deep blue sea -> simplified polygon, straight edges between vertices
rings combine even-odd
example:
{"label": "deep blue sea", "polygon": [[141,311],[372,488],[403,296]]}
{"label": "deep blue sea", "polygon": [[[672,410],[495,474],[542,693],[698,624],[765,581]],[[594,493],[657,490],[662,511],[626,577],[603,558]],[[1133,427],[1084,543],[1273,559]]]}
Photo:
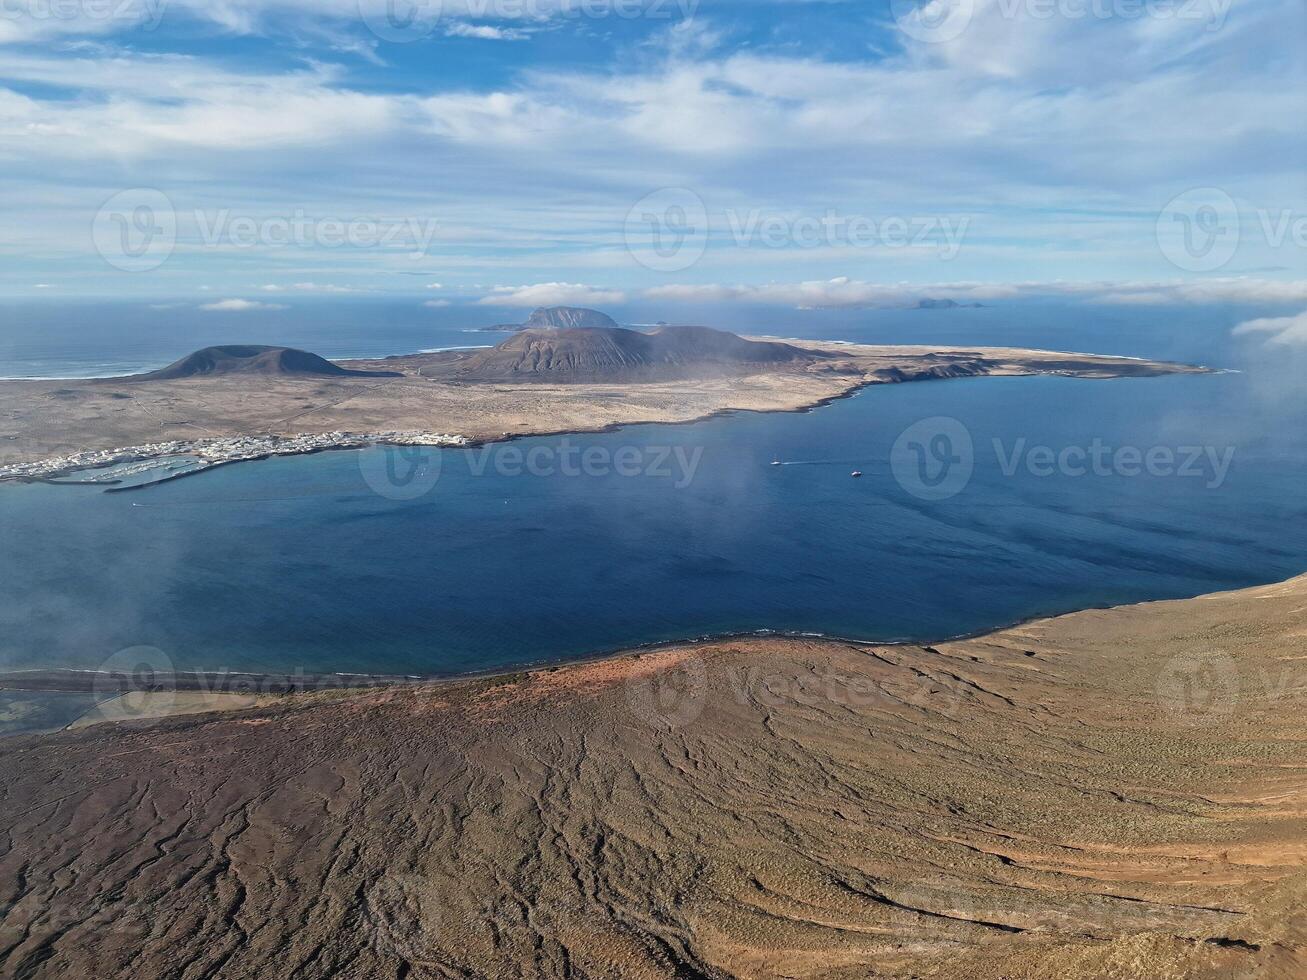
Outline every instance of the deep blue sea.
{"label": "deep blue sea", "polygon": [[[1053,378],[981,379],[876,387],[806,414],[742,414],[684,426],[634,426],[606,434],[518,440],[485,449],[430,451],[425,458],[382,448],[244,463],[129,494],[42,485],[0,485],[0,666],[97,666],[125,647],[156,646],[179,668],[444,673],[528,663],[710,633],[770,629],[874,639],[937,639],[1085,606],[1192,594],[1280,579],[1307,569],[1306,507],[1307,409],[1300,358],[1228,335],[1248,311],[1027,306],[990,309],[801,315],[756,325],[758,332],[863,340],[1026,345],[1194,360],[1239,370],[1237,374],[1096,382]],[[298,343],[326,354],[387,353],[446,345],[466,327],[468,313],[428,327],[374,311],[368,343],[350,347],[340,319],[316,337],[308,319],[252,336],[218,338],[192,323],[172,339],[144,330],[136,358],[149,367],[216,338]],[[40,373],[33,365],[106,362],[127,325],[110,309],[102,337],[66,328],[65,339],[13,323],[0,374]],[[747,330],[739,310],[695,319]]]}

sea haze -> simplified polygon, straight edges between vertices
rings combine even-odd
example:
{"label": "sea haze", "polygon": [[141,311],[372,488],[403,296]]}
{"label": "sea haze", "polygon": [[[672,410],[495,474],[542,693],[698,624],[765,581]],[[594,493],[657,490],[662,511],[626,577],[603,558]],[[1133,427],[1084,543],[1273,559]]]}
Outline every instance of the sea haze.
{"label": "sea haze", "polygon": [[[922,311],[924,341],[1027,343],[1042,329],[1045,345],[1140,355],[1185,349],[1192,359],[1245,368],[1241,373],[1097,382],[1055,378],[979,379],[874,387],[809,413],[732,416],[686,426],[638,426],[596,435],[518,440],[513,449],[557,460],[566,445],[645,460],[672,450],[672,474],[518,475],[504,448],[440,451],[438,481],[415,499],[391,499],[370,488],[385,467],[385,449],[266,460],[126,493],[41,485],[0,486],[5,545],[0,554],[0,665],[95,667],[128,646],[157,646],[179,668],[440,673],[500,667],[706,634],[765,629],[822,633],[873,640],[934,639],[1086,606],[1195,594],[1283,578],[1307,567],[1300,460],[1307,449],[1307,406],[1292,363],[1228,342],[1231,313],[1151,324],[1138,310],[1091,320],[1084,311],[1030,309],[1028,321],[1005,321],[994,311]],[[905,427],[934,415],[958,419],[975,445],[975,475],[956,497],[930,502],[905,490],[891,466],[891,448]],[[1194,476],[1036,474],[1025,461],[1006,474],[1019,447],[1089,447],[1095,440],[1107,447],[1210,447],[1219,460],[1235,453],[1224,479],[1205,461]],[[910,312],[846,322],[845,334],[903,336]],[[691,480],[674,461],[699,459]]]}

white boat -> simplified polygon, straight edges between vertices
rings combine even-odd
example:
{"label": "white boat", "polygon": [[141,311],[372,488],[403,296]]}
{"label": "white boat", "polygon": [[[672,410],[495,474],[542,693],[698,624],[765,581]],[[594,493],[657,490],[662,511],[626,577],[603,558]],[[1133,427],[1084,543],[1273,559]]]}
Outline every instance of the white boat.
{"label": "white boat", "polygon": [[855,470],[851,472],[851,477],[855,478],[859,478],[863,475],[861,470]]}

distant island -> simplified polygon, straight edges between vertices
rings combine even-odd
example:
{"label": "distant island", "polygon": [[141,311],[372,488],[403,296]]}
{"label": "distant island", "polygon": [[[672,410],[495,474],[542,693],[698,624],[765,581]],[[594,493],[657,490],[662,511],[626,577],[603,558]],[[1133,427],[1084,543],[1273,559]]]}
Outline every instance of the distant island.
{"label": "distant island", "polygon": [[169,480],[223,463],[385,442],[454,446],[538,433],[601,430],[628,423],[686,422],[732,411],[795,411],[809,409],[869,385],[988,376],[1053,375],[1091,379],[1206,373],[1208,368],[1124,357],[1008,348],[883,345],[752,337],[701,326],[658,326],[646,332],[623,328],[599,311],[559,306],[539,311],[497,347],[333,362],[307,351],[265,345],[223,345],[192,352],[159,371],[106,380],[0,381],[0,479],[52,479],[107,466],[149,469],[155,460],[188,459],[168,473]]}
{"label": "distant island", "polygon": [[614,328],[619,326],[612,318],[601,312],[592,309],[562,306],[538,308],[532,312],[526,321],[520,324],[500,324],[478,328],[478,332],[513,332],[536,329]]}
{"label": "distant island", "polygon": [[922,298],[916,305],[916,309],[947,309],[970,308],[982,308],[983,304],[976,302],[960,303],[952,299],[926,298]]}

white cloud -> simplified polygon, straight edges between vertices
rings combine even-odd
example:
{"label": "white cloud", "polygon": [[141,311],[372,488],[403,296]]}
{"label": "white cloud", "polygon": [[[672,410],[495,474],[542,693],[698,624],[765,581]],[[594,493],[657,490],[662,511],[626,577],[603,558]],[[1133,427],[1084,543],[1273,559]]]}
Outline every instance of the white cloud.
{"label": "white cloud", "polygon": [[[58,16],[50,15],[51,4],[13,4],[0,12],[9,16],[0,17],[0,44],[72,37],[99,37],[139,27],[153,31],[165,17],[172,19],[188,16],[221,29],[225,34],[244,35],[270,33],[278,26],[291,25],[295,34],[311,33],[346,38],[345,30],[361,31],[364,22],[383,23],[382,18],[393,15],[388,9],[388,0],[114,0],[108,4],[73,3],[56,4]],[[506,19],[545,19],[566,6],[570,0],[534,0],[528,3],[498,4],[495,11]],[[485,13],[486,3],[473,0],[445,0],[438,9],[443,16],[472,16]]]}
{"label": "white cloud", "polygon": [[288,285],[268,284],[261,287],[264,292],[281,292],[290,291],[310,293],[340,294],[357,293],[359,289],[352,287],[340,286],[333,284],[321,284],[313,282],[301,282]]}
{"label": "white cloud", "polygon": [[1293,316],[1253,319],[1239,324],[1233,331],[1234,335],[1259,334],[1267,334],[1266,343],[1297,346],[1307,345],[1307,311]]}
{"label": "white cloud", "polygon": [[1146,284],[1124,284],[1108,289],[1101,298],[1103,302],[1127,305],[1157,305],[1169,303],[1199,304],[1216,303],[1286,303],[1307,301],[1307,280],[1271,280],[1240,277],[1228,277],[1204,280]]}
{"label": "white cloud", "polygon": [[1307,301],[1307,280],[1283,281],[1240,278],[1224,278],[1199,281],[1096,282],[1038,281],[1010,283],[965,282],[943,282],[930,284],[876,283],[840,277],[834,279],[786,284],[748,285],[697,284],[657,286],[643,291],[642,297],[654,300],[701,302],[739,301],[814,309],[890,308],[913,305],[923,299],[951,299],[957,302],[982,302],[1041,296],[1059,296],[1109,304],[1132,305],[1199,305],[1215,303],[1259,304]]}
{"label": "white cloud", "polygon": [[236,298],[223,300],[212,303],[201,305],[200,309],[205,311],[242,312],[264,310],[282,310],[288,307],[278,304],[272,304]]}
{"label": "white cloud", "polygon": [[590,305],[625,302],[626,297],[623,292],[580,284],[560,282],[518,286],[495,286],[491,294],[477,301],[481,305],[520,307],[541,307],[565,305]]}
{"label": "white cloud", "polygon": [[[283,215],[300,206],[329,216],[439,217],[442,276],[563,286],[591,277],[628,289],[663,282],[635,262],[622,235],[630,207],[659,188],[688,187],[704,199],[716,232],[693,279],[752,282],[783,275],[789,285],[695,287],[700,293],[799,305],[859,306],[899,302],[901,279],[1000,280],[1025,267],[1051,277],[1163,277],[1172,274],[1154,239],[1158,212],[1175,194],[1195,186],[1219,185],[1250,211],[1301,201],[1303,60],[1296,55],[1303,0],[1236,5],[1218,32],[1176,16],[1031,18],[1031,4],[976,0],[972,25],[954,43],[923,46],[903,37],[904,49],[865,59],[822,60],[822,46],[727,45],[704,22],[632,49],[598,46],[578,63],[527,59],[492,66],[473,86],[456,87],[447,72],[410,71],[390,85],[368,63],[326,64],[342,50],[392,51],[365,32],[358,11],[380,11],[388,0],[170,0],[166,13],[197,21],[153,36],[146,52],[106,40],[114,25],[53,24],[38,29],[95,38],[76,45],[2,45],[39,28],[0,20],[0,161],[10,191],[0,203],[0,249],[11,289],[50,275],[38,262],[97,262],[85,231],[103,201],[126,187],[160,187],[183,215],[198,209]],[[863,249],[860,254],[723,245],[724,214],[755,208],[768,215],[840,213],[871,219],[973,215],[965,245],[951,265],[920,271],[937,258],[927,249]],[[446,0],[428,50],[439,50],[441,32],[499,39],[543,26],[556,1],[542,0],[538,18],[478,16],[469,0]],[[182,240],[168,270],[216,283],[219,295],[248,289],[249,265]],[[366,261],[385,274],[403,269],[402,257],[349,256],[350,265],[283,248],[295,265],[257,275],[344,281]],[[1099,292],[1100,301],[1139,305],[1236,295],[1237,287],[1202,282],[1184,290],[1172,284]],[[279,56],[193,42],[213,23],[226,32],[290,40]],[[1276,251],[1249,233],[1232,268],[1292,266],[1292,246]],[[830,279],[845,269],[882,282]],[[1235,301],[1271,294],[1260,285]],[[173,43],[191,54],[158,53]]]}
{"label": "white cloud", "polygon": [[24,158],[43,156],[85,158],[105,154],[128,159],[175,154],[181,149],[223,149],[245,152],[281,147],[302,147],[353,140],[391,130],[398,125],[407,100],[352,91],[339,87],[340,69],[318,64],[306,70],[277,73],[244,73],[222,69],[195,57],[176,55],[102,54],[77,58],[7,53],[0,60],[0,78],[27,84],[80,88],[105,94],[104,99],[31,98],[0,87],[0,154],[21,151]]}
{"label": "white cloud", "polygon": [[516,28],[504,28],[487,25],[476,25],[461,21],[455,21],[445,27],[445,35],[449,37],[469,38],[486,40],[509,41],[526,40],[529,36],[529,32]]}

